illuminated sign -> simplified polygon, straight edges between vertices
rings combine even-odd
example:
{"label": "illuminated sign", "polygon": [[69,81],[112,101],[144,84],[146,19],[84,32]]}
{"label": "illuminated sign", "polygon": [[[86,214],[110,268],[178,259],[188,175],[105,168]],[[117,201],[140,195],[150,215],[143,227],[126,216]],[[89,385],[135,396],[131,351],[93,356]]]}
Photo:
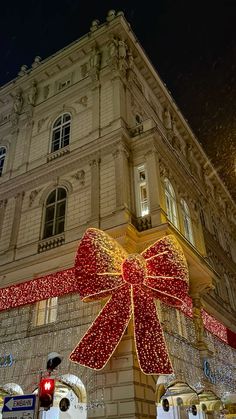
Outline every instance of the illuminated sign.
{"label": "illuminated sign", "polygon": [[13,362],[13,359],[12,354],[3,354],[5,355],[0,355],[0,367],[8,367],[12,366]]}
{"label": "illuminated sign", "polygon": [[217,378],[216,380],[216,375],[211,369],[209,362],[206,360],[204,360],[203,367],[204,373],[206,377],[212,384],[216,384]]}

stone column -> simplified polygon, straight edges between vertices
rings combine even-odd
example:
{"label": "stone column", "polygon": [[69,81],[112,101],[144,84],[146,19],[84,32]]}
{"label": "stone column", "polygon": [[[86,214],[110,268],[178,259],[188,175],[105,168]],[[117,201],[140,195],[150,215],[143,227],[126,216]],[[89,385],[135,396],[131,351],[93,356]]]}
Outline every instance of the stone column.
{"label": "stone column", "polygon": [[129,155],[128,151],[126,147],[123,143],[119,143],[113,155],[115,162],[115,176],[116,182],[115,186],[116,190],[116,210],[120,210],[126,208],[130,208],[130,183],[129,168],[128,161]]}
{"label": "stone column", "polygon": [[159,162],[157,153],[155,149],[148,151],[145,155],[147,173],[148,183],[149,200],[150,206],[150,212],[152,223],[152,227],[160,225],[161,221],[161,210],[160,206],[161,194],[161,182],[159,166]]}
{"label": "stone column", "polygon": [[200,294],[196,294],[192,296],[193,308],[193,320],[195,331],[196,339],[195,344],[200,353],[201,356],[204,357],[208,354],[208,349],[207,345],[205,341],[204,332],[204,324],[203,322],[201,310],[202,310],[202,306]]}
{"label": "stone column", "polygon": [[100,228],[100,158],[95,158],[90,161],[91,179],[91,214],[90,225],[94,227]]}
{"label": "stone column", "polygon": [[11,249],[15,249],[17,245],[18,234],[20,225],[21,214],[23,201],[24,197],[24,192],[19,192],[15,197],[15,205],[13,221],[10,239],[9,248]]}

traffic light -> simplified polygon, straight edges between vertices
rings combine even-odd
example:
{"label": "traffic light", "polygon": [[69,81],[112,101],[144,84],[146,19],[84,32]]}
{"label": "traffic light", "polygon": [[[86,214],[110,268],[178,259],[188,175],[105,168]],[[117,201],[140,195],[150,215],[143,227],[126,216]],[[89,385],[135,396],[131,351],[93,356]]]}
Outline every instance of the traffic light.
{"label": "traffic light", "polygon": [[39,406],[45,408],[43,409],[48,410],[53,404],[53,398],[55,387],[55,380],[52,378],[42,378],[39,384]]}

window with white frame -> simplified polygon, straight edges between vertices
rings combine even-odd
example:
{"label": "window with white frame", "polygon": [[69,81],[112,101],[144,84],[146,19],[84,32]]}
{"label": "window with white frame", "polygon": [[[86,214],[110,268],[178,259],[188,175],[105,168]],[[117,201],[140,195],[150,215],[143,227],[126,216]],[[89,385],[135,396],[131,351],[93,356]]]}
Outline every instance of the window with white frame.
{"label": "window with white frame", "polygon": [[57,318],[58,300],[57,296],[46,300],[43,300],[36,303],[34,315],[34,325],[36,326],[40,326],[55,322]]}
{"label": "window with white frame", "polygon": [[148,214],[149,212],[148,188],[147,183],[147,175],[145,165],[141,165],[136,168],[136,199],[137,211],[139,216],[144,216]]}
{"label": "window with white frame", "polygon": [[181,208],[183,223],[184,231],[184,235],[190,243],[194,244],[192,222],[188,205],[184,199],[181,199]]}
{"label": "window with white frame", "polygon": [[4,164],[5,159],[6,155],[6,148],[4,147],[0,147],[0,178],[2,175]]}
{"label": "window with white frame", "polygon": [[66,113],[57,118],[53,125],[52,132],[51,151],[52,153],[60,149],[69,145],[70,139],[71,115],[67,113]]}
{"label": "window with white frame", "polygon": [[43,239],[56,235],[60,234],[64,232],[65,221],[66,203],[67,194],[65,189],[61,187],[58,187],[49,194],[47,198],[44,210],[44,220]]}
{"label": "window with white frame", "polygon": [[176,228],[179,228],[179,226],[177,214],[177,207],[176,198],[173,186],[172,185],[169,180],[170,179],[165,178],[164,182],[165,186],[165,196],[166,204],[167,216],[168,218]]}

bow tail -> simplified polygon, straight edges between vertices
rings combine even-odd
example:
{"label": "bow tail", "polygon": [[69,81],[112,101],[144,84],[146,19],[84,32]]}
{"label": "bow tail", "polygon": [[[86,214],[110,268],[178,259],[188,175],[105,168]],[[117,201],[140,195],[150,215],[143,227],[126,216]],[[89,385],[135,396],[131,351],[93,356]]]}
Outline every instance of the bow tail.
{"label": "bow tail", "polygon": [[163,333],[157,314],[155,303],[153,298],[147,290],[144,291],[141,286],[135,285],[132,287],[133,301],[134,323],[134,332],[136,349],[141,370],[146,374],[171,374],[173,370],[169,357]]}
{"label": "bow tail", "polygon": [[132,313],[131,302],[131,293],[130,286],[127,284],[115,291],[110,299],[101,311],[91,326],[70,355],[70,359],[75,362],[90,368],[98,370],[103,368],[109,360],[115,350],[121,339],[129,322]]}

